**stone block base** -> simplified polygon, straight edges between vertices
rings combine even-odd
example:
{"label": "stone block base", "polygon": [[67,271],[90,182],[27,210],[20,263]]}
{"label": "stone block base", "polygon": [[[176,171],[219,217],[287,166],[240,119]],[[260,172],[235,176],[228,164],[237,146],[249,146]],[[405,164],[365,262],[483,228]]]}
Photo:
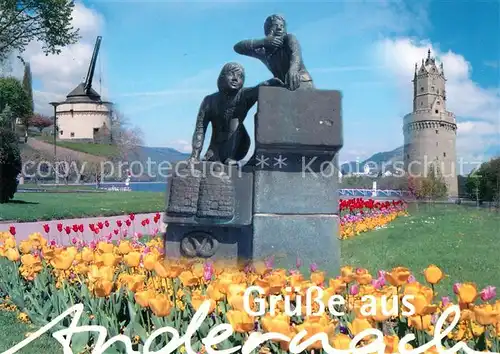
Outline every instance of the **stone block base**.
{"label": "stone block base", "polygon": [[263,259],[274,255],[275,267],[286,268],[295,268],[297,258],[300,258],[306,270],[311,263],[315,263],[330,276],[338,275],[340,267],[340,255],[339,224],[338,216],[332,214],[318,215],[302,215],[254,214],[254,224],[252,246],[254,259]]}
{"label": "stone block base", "polygon": [[219,259],[229,260],[234,260],[235,264],[239,260],[251,259],[252,253],[251,251],[252,229],[251,225],[242,227],[204,226],[180,224],[167,224],[165,235],[165,256],[168,258],[179,258],[183,257],[192,258],[197,257],[214,260]]}

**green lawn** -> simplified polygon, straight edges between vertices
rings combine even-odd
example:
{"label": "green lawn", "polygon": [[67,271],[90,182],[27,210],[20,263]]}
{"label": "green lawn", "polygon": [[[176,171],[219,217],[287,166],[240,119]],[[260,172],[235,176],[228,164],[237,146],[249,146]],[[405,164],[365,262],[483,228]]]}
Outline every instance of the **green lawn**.
{"label": "green lawn", "polygon": [[[83,142],[57,141],[57,146],[63,147],[77,151],[86,153],[97,156],[110,157],[114,157],[119,155],[119,150],[116,145],[102,144],[98,144]],[[42,136],[36,138],[48,143],[53,144],[53,137]]]}
{"label": "green lawn", "polygon": [[115,192],[93,193],[35,193],[16,193],[14,200],[9,203],[4,204],[0,204],[0,218],[4,220],[27,221],[48,220],[66,218],[75,218],[95,216],[109,216],[126,214],[132,212],[136,213],[160,211],[164,209],[165,205],[164,193],[154,192]]}
{"label": "green lawn", "polygon": [[[0,353],[2,353],[25,339],[25,334],[35,332],[38,328],[32,325],[24,324],[17,320],[17,312],[3,311],[0,311]],[[47,353],[56,354],[63,353],[62,347],[55,339],[48,335],[43,335],[16,353],[22,354],[43,353]]]}
{"label": "green lawn", "polygon": [[64,192],[87,191],[96,191],[96,187],[87,185],[66,185],[62,184],[56,185],[40,185],[33,183],[27,183],[18,186],[18,190],[20,189],[24,189],[28,190],[37,189],[37,190],[41,189],[52,192],[62,191]]}
{"label": "green lawn", "polygon": [[489,285],[500,287],[500,265],[498,261],[500,254],[500,216],[498,212],[471,207],[452,205],[420,205],[418,213],[412,206],[410,216],[397,219],[387,228],[363,234],[349,240],[342,241],[341,245],[342,263],[366,268],[375,273],[378,269],[388,270],[399,265],[406,266],[412,270],[419,281],[424,281],[421,271],[430,264],[438,265],[448,275],[436,289],[442,294],[451,294],[453,283],[471,281],[482,287]]}

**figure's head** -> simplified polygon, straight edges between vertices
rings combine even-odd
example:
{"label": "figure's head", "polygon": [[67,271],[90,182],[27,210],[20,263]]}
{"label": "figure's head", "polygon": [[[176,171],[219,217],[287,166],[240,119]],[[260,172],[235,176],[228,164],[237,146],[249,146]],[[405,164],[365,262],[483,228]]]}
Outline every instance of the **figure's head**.
{"label": "figure's head", "polygon": [[276,36],[278,37],[286,35],[286,22],[284,18],[282,16],[274,14],[268,17],[267,18],[264,25],[264,32],[266,36],[273,35],[271,36]]}
{"label": "figure's head", "polygon": [[227,92],[236,91],[240,90],[243,87],[245,79],[245,72],[243,67],[237,63],[231,62],[224,65],[219,75],[218,79],[217,84],[219,91]]}

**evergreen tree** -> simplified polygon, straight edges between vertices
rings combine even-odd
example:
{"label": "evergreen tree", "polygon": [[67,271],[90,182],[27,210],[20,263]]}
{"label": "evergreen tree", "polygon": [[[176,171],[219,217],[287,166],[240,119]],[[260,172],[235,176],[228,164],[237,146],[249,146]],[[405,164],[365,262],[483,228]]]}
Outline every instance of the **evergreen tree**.
{"label": "evergreen tree", "polygon": [[12,124],[13,114],[9,105],[6,105],[0,116],[0,203],[5,203],[12,199],[17,189],[18,182],[16,177],[22,172],[22,164],[17,134],[12,129],[9,125]]}
{"label": "evergreen tree", "polygon": [[21,117],[23,125],[25,128],[25,136],[27,139],[28,129],[30,125],[30,120],[33,114],[34,110],[33,92],[32,85],[32,75],[29,63],[25,63],[24,68],[24,74],[23,78],[22,85],[27,95],[27,106],[29,107],[29,111],[25,116]]}

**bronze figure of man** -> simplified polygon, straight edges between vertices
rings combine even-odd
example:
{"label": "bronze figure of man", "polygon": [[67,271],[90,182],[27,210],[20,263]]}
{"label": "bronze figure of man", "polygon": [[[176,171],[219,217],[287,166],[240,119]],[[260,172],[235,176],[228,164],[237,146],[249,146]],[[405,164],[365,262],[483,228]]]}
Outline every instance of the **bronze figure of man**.
{"label": "bronze figure of man", "polygon": [[234,50],[239,54],[253,57],[262,61],[275,77],[283,81],[288,89],[293,91],[297,89],[310,89],[314,88],[312,79],[304,64],[299,43],[296,37],[286,31],[286,21],[282,16],[276,15],[271,15],[265,20],[264,28],[265,38],[256,40],[245,40],[241,41],[234,46]]}
{"label": "bronze figure of man", "polygon": [[191,161],[199,161],[208,125],[212,124],[212,136],[204,160],[221,162],[227,164],[237,162],[245,157],[250,147],[250,138],[243,124],[248,112],[257,101],[258,97],[258,87],[263,85],[270,86],[284,86],[283,82],[275,78],[271,79],[251,88],[244,88],[245,74],[244,68],[239,63],[226,63],[222,69],[218,78],[217,85],[219,91],[205,97],[200,106],[197,118],[195,131],[193,135]]}

